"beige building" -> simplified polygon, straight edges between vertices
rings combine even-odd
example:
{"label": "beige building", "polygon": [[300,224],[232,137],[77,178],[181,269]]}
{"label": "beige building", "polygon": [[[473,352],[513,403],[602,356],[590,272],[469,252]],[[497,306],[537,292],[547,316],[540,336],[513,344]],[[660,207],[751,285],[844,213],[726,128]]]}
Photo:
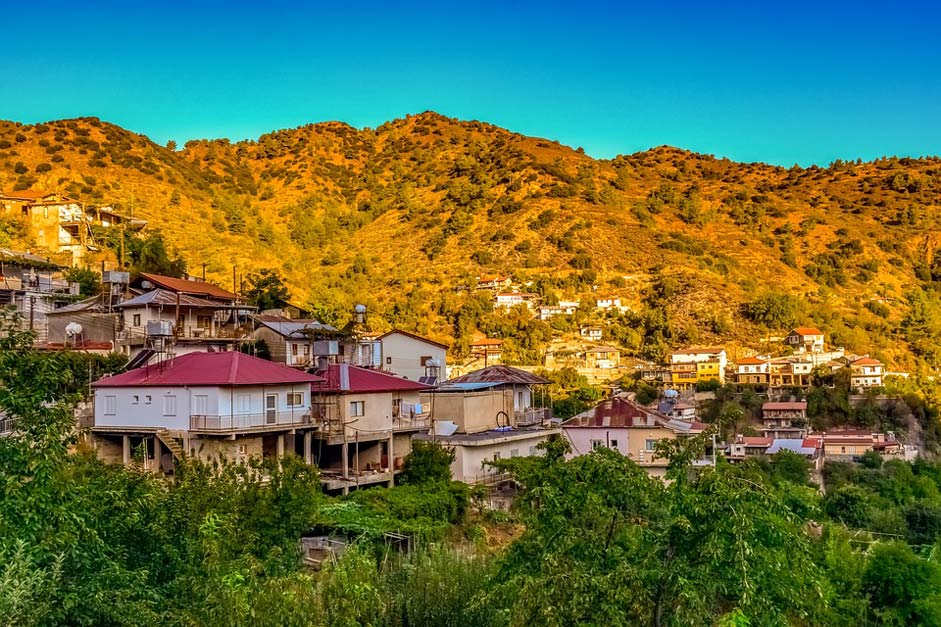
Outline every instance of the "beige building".
{"label": "beige building", "polygon": [[377,337],[381,347],[381,368],[403,378],[435,385],[447,378],[447,345],[401,330],[394,330]]}

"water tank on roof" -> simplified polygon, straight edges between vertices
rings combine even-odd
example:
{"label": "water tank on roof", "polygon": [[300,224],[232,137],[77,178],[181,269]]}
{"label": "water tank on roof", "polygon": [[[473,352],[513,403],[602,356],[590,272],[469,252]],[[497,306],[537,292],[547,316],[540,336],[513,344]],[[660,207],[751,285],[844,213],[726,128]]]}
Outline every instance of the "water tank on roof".
{"label": "water tank on roof", "polygon": [[668,398],[669,399],[675,399],[677,398],[679,394],[677,390],[669,389],[668,389],[664,391],[664,397]]}
{"label": "water tank on roof", "polygon": [[169,337],[173,335],[173,322],[170,320],[152,320],[147,321],[146,330],[147,335],[153,337]]}
{"label": "water tank on roof", "polygon": [[106,284],[121,284],[125,285],[129,283],[129,279],[130,275],[129,272],[121,271],[106,271],[102,273],[102,282]]}
{"label": "water tank on roof", "polygon": [[314,342],[313,343],[313,350],[314,356],[318,357],[335,356],[339,355],[339,344],[337,340],[319,340]]}
{"label": "water tank on roof", "polygon": [[82,333],[83,329],[82,325],[76,322],[71,322],[66,325],[65,330],[66,335],[70,337],[78,336]]}

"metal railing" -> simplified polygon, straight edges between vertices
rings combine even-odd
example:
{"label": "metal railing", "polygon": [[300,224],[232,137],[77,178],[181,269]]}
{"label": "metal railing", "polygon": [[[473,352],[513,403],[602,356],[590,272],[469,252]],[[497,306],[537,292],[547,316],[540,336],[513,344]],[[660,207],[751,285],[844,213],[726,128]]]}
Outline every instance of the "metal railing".
{"label": "metal railing", "polygon": [[0,417],[0,436],[11,434],[16,428],[19,418],[4,417]]}
{"label": "metal railing", "polygon": [[427,429],[431,426],[428,413],[417,414],[413,417],[403,417],[393,418],[392,423],[392,431],[406,431]]}
{"label": "metal railing", "polygon": [[273,411],[269,412],[226,415],[190,415],[190,431],[211,431],[222,432],[248,430],[261,430],[272,428],[307,425],[312,424],[310,415],[306,413],[284,412]]}

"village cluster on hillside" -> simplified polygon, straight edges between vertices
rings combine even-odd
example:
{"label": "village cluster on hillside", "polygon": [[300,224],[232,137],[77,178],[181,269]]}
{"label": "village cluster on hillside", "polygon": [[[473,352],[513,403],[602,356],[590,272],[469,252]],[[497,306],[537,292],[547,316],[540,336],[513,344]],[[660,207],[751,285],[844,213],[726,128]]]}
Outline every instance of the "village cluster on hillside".
{"label": "village cluster on hillside", "polygon": [[[318,321],[290,302],[275,310],[259,311],[230,290],[195,277],[177,278],[151,273],[103,272],[101,293],[79,300],[77,286],[62,280],[58,262],[27,252],[0,250],[0,303],[17,309],[21,326],[35,331],[39,349],[124,354],[129,361],[125,372],[93,382],[93,404],[79,409],[78,419],[88,441],[103,459],[172,474],[175,459],[187,456],[233,460],[294,454],[321,468],[324,488],[335,492],[378,483],[390,484],[416,440],[435,440],[454,451],[453,476],[468,483],[494,483],[502,480],[486,462],[538,453],[538,445],[554,435],[568,439],[574,456],[602,447],[614,448],[659,476],[666,464],[656,453],[658,441],[699,435],[711,427],[698,419],[696,391],[729,382],[753,385],[764,395],[762,436],[736,435],[727,442],[715,442],[701,463],[713,463],[720,453],[731,461],[788,450],[807,457],[818,468],[824,459],[854,460],[869,452],[911,459],[918,451],[899,442],[893,434],[841,428],[815,433],[810,430],[806,402],[793,397],[809,388],[814,373],[847,370],[855,392],[882,387],[886,368],[878,360],[827,346],[824,333],[816,328],[797,327],[783,339],[791,354],[780,357],[753,355],[730,363],[724,348],[696,348],[674,351],[665,365],[640,368],[639,377],[660,391],[649,406],[613,386],[609,398],[565,421],[553,417],[548,378],[501,363],[500,338],[480,338],[471,343],[471,354],[484,362],[481,367],[457,369],[449,364],[448,346],[402,330],[371,333],[365,306],[355,307],[342,329]],[[28,214],[47,250],[67,254],[72,264],[89,248],[90,224],[122,224],[120,215],[94,216],[55,195],[21,193],[2,196],[5,210]],[[477,289],[491,291],[495,310],[525,305],[542,319],[575,313],[581,302],[540,303],[505,277],[479,277]],[[596,344],[604,335],[602,327],[584,327],[579,334],[587,344],[585,368],[593,372],[621,369],[619,349]],[[597,296],[595,309],[622,309],[618,296]]]}

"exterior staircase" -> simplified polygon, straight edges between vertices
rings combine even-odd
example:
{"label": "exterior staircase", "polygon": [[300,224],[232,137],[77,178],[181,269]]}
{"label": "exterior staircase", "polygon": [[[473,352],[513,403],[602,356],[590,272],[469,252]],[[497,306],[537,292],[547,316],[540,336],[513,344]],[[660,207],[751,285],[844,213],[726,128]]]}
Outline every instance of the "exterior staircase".
{"label": "exterior staircase", "polygon": [[183,439],[180,433],[164,429],[156,432],[156,436],[168,449],[176,460],[182,460],[185,454],[183,446]]}

